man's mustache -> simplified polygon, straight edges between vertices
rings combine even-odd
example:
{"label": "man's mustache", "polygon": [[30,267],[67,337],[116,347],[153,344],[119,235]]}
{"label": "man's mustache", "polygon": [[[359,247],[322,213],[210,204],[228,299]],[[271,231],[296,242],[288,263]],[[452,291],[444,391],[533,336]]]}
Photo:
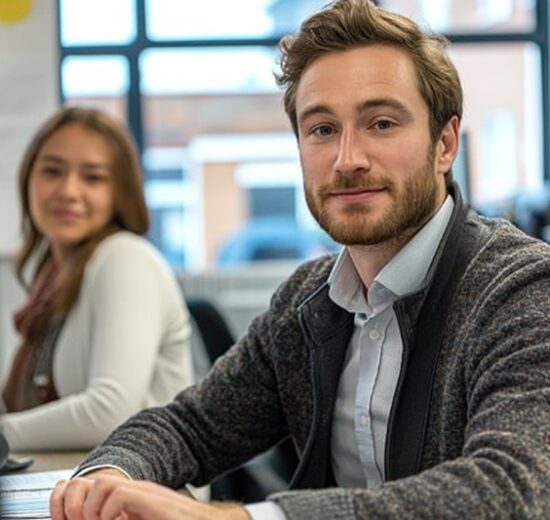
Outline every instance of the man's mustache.
{"label": "man's mustache", "polygon": [[383,189],[389,192],[394,191],[394,182],[390,179],[383,177],[374,178],[369,175],[354,175],[338,176],[334,181],[319,188],[318,193],[322,198],[326,198],[336,192],[349,191],[360,192],[358,191],[379,190]]}

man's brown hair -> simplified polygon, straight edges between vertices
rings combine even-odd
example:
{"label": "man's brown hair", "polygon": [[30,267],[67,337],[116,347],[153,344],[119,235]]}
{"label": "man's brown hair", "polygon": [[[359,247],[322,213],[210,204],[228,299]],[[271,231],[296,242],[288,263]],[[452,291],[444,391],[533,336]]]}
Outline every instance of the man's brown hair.
{"label": "man's brown hair", "polygon": [[462,117],[463,94],[458,73],[446,53],[448,42],[443,36],[423,31],[418,25],[406,17],[377,8],[370,0],[336,0],[303,22],[298,33],[284,37],[279,44],[281,55],[280,71],[276,76],[277,83],[285,89],[284,98],[284,108],[290,120],[294,132],[298,138],[296,106],[296,93],[303,72],[317,58],[328,53],[365,45],[379,44],[393,46],[407,52],[413,61],[417,74],[419,90],[429,109],[431,138],[433,143],[437,140],[447,122],[454,116]]}

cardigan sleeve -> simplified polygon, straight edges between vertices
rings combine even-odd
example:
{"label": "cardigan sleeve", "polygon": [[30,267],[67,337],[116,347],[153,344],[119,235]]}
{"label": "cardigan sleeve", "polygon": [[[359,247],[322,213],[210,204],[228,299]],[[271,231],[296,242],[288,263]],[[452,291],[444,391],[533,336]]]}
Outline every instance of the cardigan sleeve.
{"label": "cardigan sleeve", "polygon": [[191,383],[192,376],[189,343],[190,326],[187,311],[173,275],[158,254],[145,240],[125,233],[120,233],[103,242],[88,264],[78,300],[67,318],[55,352],[54,381],[60,399],[27,411],[8,414],[1,419],[1,426],[12,449],[88,449],[98,444],[118,425],[145,406],[163,404],[171,399],[175,393]]}

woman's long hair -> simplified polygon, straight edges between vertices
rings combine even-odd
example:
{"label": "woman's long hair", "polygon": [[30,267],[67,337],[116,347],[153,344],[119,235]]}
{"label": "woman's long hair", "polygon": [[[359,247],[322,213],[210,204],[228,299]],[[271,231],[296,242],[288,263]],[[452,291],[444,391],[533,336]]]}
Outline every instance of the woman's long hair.
{"label": "woman's long hair", "polygon": [[[113,118],[98,110],[78,107],[69,107],[61,109],[50,117],[37,131],[31,141],[22,159],[19,171],[19,193],[22,212],[22,224],[23,244],[17,255],[15,263],[17,278],[24,287],[29,289],[43,265],[52,255],[46,239],[37,228],[30,215],[28,189],[30,176],[37,157],[43,145],[56,131],[67,125],[76,125],[99,134],[104,137],[111,149],[112,157],[112,171],[114,191],[114,208],[112,220],[106,227],[76,246],[69,259],[68,264],[62,268],[60,282],[50,316],[44,317],[45,325],[52,318],[63,319],[78,297],[84,271],[87,262],[97,246],[105,237],[118,230],[128,230],[140,235],[145,234],[149,227],[149,216],[144,196],[142,175],[139,158],[134,143],[125,127]],[[29,261],[34,255],[38,255],[36,266],[29,282],[25,278],[24,272]]]}

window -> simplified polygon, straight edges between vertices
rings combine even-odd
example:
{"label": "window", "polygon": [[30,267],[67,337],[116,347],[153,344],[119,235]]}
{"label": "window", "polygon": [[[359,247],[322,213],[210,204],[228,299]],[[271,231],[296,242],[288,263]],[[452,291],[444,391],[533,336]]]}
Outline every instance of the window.
{"label": "window", "polygon": [[125,44],[134,42],[137,32],[135,10],[135,0],[118,0],[114,2],[110,0],[95,0],[91,2],[87,0],[60,0],[59,10],[60,16],[60,44],[65,47],[76,46],[91,46]]}
{"label": "window", "polygon": [[500,33],[533,32],[536,28],[536,0],[380,0],[379,4],[389,10],[403,14],[436,31],[449,34],[456,33]]}
{"label": "window", "polygon": [[[141,150],[146,181],[146,195],[153,222],[151,237],[174,267],[203,268],[217,264],[229,240],[249,225],[271,217],[288,217],[299,228],[311,228],[311,220],[302,218],[305,213],[299,180],[281,185],[280,169],[290,162],[297,165],[297,148],[287,120],[281,108],[281,95],[273,79],[277,41],[282,34],[296,29],[303,18],[323,5],[324,1],[242,0],[228,3],[207,1],[193,4],[176,0],[127,0],[114,3],[107,1],[59,0],[62,98],[68,103],[98,106],[128,120]],[[273,244],[257,256],[285,256],[288,252],[276,252],[277,244]],[[245,180],[253,169],[261,178],[261,187],[251,185]],[[327,241],[322,233],[316,229],[320,240]]]}
{"label": "window", "polygon": [[86,55],[84,56],[68,56],[62,61],[61,72],[62,95],[68,104],[78,104],[84,106],[92,106],[106,110],[118,117],[125,122],[127,118],[127,100],[129,84],[128,61],[125,56],[117,55],[100,56]]}
{"label": "window", "polygon": [[452,43],[449,53],[460,74],[464,91],[464,117],[462,128],[467,140],[467,149],[456,166],[460,169],[461,179],[468,187],[470,202],[481,212],[509,216],[514,198],[519,191],[532,191],[540,189],[544,178],[548,176],[548,164],[544,163],[545,152],[543,135],[548,132],[542,107],[546,105],[544,87],[546,80],[540,73],[548,60],[548,29],[544,20],[536,18],[540,10],[535,0],[382,0],[378,3],[388,9],[411,17],[423,25],[446,34]]}
{"label": "window", "polygon": [[[153,222],[150,236],[175,268],[199,269],[222,265],[226,261],[305,256],[336,247],[313,222],[304,201],[296,142],[281,106],[281,94],[273,79],[279,37],[297,29],[302,20],[327,2],[321,0],[252,0],[184,2],[179,0],[59,0],[61,63],[61,96],[65,102],[100,106],[128,121],[141,151],[145,175],[146,194]],[[536,0],[378,0],[383,7],[411,16],[428,27],[448,35],[452,43],[450,53],[461,74],[465,93],[462,149],[454,171],[473,204],[482,211],[509,200],[518,189],[537,189],[549,168],[545,143],[550,117],[540,109],[547,106],[547,80],[541,72],[548,62],[548,29]],[[277,229],[290,233],[288,225],[311,238],[301,240],[313,247],[298,252],[269,233]],[[255,253],[238,251],[227,244],[251,237],[251,229],[263,234]]]}
{"label": "window", "polygon": [[196,2],[191,10],[188,4],[179,0],[146,0],[146,28],[148,37],[152,40],[202,40],[256,38],[262,38],[282,33],[297,26],[300,21],[300,12],[308,3],[314,6],[315,2],[295,2],[303,7],[296,8],[288,2],[285,8],[285,2],[274,2],[270,0],[233,0],[229,2],[210,1]]}
{"label": "window", "polygon": [[[542,104],[540,73],[540,49],[532,43],[497,43],[491,44],[455,44],[450,51],[451,57],[459,70],[463,86],[465,111],[462,128],[469,138],[469,166],[471,202],[481,210],[486,206],[511,200],[518,191],[539,189],[543,179],[542,156],[542,114],[540,108]],[[479,81],[482,70],[483,80]]]}

